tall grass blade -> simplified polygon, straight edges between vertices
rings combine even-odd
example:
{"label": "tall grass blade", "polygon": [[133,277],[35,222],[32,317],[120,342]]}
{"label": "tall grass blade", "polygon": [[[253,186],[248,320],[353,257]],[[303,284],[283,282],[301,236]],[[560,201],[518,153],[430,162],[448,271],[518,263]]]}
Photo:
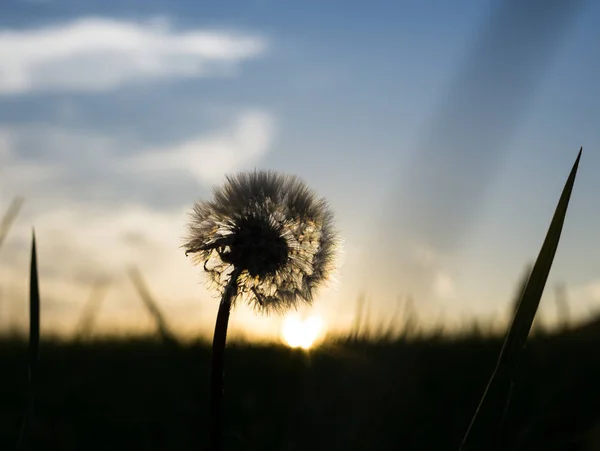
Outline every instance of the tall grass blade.
{"label": "tall grass blade", "polygon": [[533,263],[527,265],[519,281],[512,304],[512,308],[513,318],[515,316],[526,288],[533,269]]}
{"label": "tall grass blade", "polygon": [[405,302],[403,320],[402,324],[401,335],[404,340],[408,338],[416,333],[418,319],[416,317],[416,312],[412,296],[408,296]]}
{"label": "tall grass blade", "polygon": [[357,340],[360,334],[361,325],[363,320],[364,311],[365,305],[365,296],[362,292],[357,299],[357,304],[354,324],[352,330],[351,336],[353,340]]}
{"label": "tall grass blade", "polygon": [[155,321],[159,335],[165,344],[174,344],[178,343],[175,337],[167,323],[157,303],[150,293],[144,280],[139,270],[135,267],[131,267],[128,272],[130,278],[134,286],[138,292],[145,306]]}
{"label": "tall grass blade", "polygon": [[562,331],[569,329],[570,315],[568,297],[566,285],[564,284],[558,284],[555,288],[555,299],[556,303],[558,324]]}
{"label": "tall grass blade", "polygon": [[362,313],[361,318],[361,324],[359,328],[359,338],[364,340],[368,340],[371,336],[371,318],[372,304],[370,298],[365,298],[364,300]]}
{"label": "tall grass blade", "polygon": [[30,291],[29,308],[30,312],[29,349],[28,397],[29,396],[27,411],[23,423],[17,449],[22,450],[28,450],[30,445],[34,419],[35,382],[39,351],[40,337],[40,302],[35,233],[32,232],[31,267],[30,268]]}
{"label": "tall grass blade", "polygon": [[24,202],[24,198],[18,196],[13,199],[6,212],[0,224],[0,248],[1,248],[8,233],[13,223],[21,209]]}
{"label": "tall grass blade", "polygon": [[[486,411],[486,402],[489,398],[488,393],[507,382],[512,385],[512,380],[518,363],[518,359],[524,346],[531,329],[554,258],[558,245],[582,152],[581,148],[564,187],[546,236],[514,314],[512,321],[504,341],[497,364],[465,435],[459,449],[463,451],[471,449],[481,449],[481,444],[472,446],[470,442],[476,427],[481,428],[477,432],[481,434],[486,425],[479,420]],[[481,437],[490,437],[489,432]],[[494,405],[490,405],[491,410]]]}
{"label": "tall grass blade", "polygon": [[85,305],[76,329],[75,340],[78,341],[90,336],[92,330],[102,302],[106,296],[111,282],[103,278],[99,278],[94,284],[89,298]]}

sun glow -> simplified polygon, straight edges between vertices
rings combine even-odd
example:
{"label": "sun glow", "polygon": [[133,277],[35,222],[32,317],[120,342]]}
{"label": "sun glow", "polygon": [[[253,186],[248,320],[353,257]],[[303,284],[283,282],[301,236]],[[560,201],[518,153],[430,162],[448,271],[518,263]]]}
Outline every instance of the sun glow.
{"label": "sun glow", "polygon": [[295,348],[310,349],[319,337],[323,329],[323,321],[321,318],[314,316],[304,319],[302,319],[295,315],[286,317],[283,323],[281,332],[281,336],[284,342],[290,347]]}

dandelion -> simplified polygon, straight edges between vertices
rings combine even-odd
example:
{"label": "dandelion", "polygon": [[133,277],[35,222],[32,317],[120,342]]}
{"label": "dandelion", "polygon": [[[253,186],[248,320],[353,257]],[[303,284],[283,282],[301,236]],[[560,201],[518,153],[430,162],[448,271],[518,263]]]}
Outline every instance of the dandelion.
{"label": "dandelion", "polygon": [[325,282],[332,271],[338,239],[333,226],[333,215],[326,200],[318,197],[299,178],[270,171],[255,171],[227,177],[224,185],[215,189],[213,201],[200,201],[194,205],[185,245],[186,255],[193,254],[195,262],[202,265],[208,277],[209,285],[217,289],[221,296],[214,333],[211,375],[211,418],[210,437],[212,450],[221,450],[221,402],[223,386],[223,358],[230,312],[233,305],[241,299],[262,313],[280,313],[303,303],[310,304],[317,288]]}

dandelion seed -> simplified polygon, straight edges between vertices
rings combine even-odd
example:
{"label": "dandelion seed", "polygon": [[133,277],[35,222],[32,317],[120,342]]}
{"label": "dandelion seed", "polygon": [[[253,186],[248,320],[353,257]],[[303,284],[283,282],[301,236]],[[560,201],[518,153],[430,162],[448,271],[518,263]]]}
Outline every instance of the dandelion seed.
{"label": "dandelion seed", "polygon": [[186,255],[193,254],[195,261],[203,266],[208,275],[209,283],[223,294],[235,270],[239,270],[236,299],[245,299],[251,306],[268,313],[274,311],[279,312],[295,307],[302,302],[311,304],[315,290],[327,279],[333,269],[337,237],[332,225],[333,215],[325,200],[319,198],[298,178],[269,171],[256,171],[228,177],[225,185],[214,190],[214,200],[200,202],[195,205],[191,217],[187,241],[185,245]]}

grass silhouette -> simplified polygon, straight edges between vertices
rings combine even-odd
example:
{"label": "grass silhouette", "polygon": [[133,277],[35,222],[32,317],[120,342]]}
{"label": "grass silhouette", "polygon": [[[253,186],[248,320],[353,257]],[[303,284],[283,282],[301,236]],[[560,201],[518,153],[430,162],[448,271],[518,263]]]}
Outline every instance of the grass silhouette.
{"label": "grass silhouette", "polygon": [[28,395],[27,410],[24,417],[17,445],[17,450],[26,450],[30,449],[30,443],[34,427],[35,415],[35,394],[40,342],[40,300],[37,261],[37,256],[35,234],[32,232],[32,244],[31,253],[30,276],[29,315],[30,319],[28,351]]}
{"label": "grass silhouette", "polygon": [[[557,247],[581,154],[581,149],[560,199],[539,256],[519,286],[512,322],[505,337],[479,331],[460,336],[414,333],[414,319],[406,311],[403,332],[397,335],[391,322],[373,334],[363,296],[359,298],[355,330],[343,337],[331,337],[324,345],[308,353],[274,345],[231,343],[228,362],[218,361],[219,378],[225,366],[230,384],[224,406],[228,413],[228,423],[214,428],[215,413],[203,408],[215,399],[215,347],[203,342],[185,345],[177,342],[139,272],[134,268],[128,274],[157,324],[157,339],[58,342],[40,340],[40,302],[35,235],[32,240],[30,280],[30,325],[28,341],[14,337],[2,337],[0,379],[0,449],[42,449],[205,449],[210,429],[213,449],[291,450],[313,448],[330,450],[447,449],[597,449],[600,444],[600,387],[600,358],[593,349],[600,337],[599,323],[551,334],[542,330],[530,334]],[[231,283],[237,283],[240,267],[225,288],[225,300]],[[211,391],[207,380],[212,366]]]}
{"label": "grass silhouette", "polygon": [[[547,234],[537,259],[521,292],[520,300],[516,305],[512,321],[503,344],[498,361],[471,423],[460,446],[460,451],[465,451],[469,449],[481,449],[484,445],[491,449],[500,449],[504,438],[501,430],[496,439],[495,433],[490,431],[490,422],[493,428],[495,421],[488,419],[484,422],[478,421],[482,414],[502,414],[500,428],[503,424],[512,394],[521,355],[535,318],[558,245],[582,152],[581,148],[563,190]],[[508,392],[501,395],[501,401],[504,405],[486,403],[491,397],[490,392],[498,387],[502,389],[508,387]],[[473,428],[481,424],[486,425],[480,428],[483,433],[478,442],[471,446]]]}
{"label": "grass silhouette", "polygon": [[[279,450],[284,449],[375,450],[401,449],[418,450],[457,449],[497,360],[503,338],[486,332],[453,337],[426,335],[379,340],[376,331],[371,331],[370,338],[338,337],[307,353],[276,345],[261,345],[230,341],[225,369],[228,380],[226,402],[228,419],[224,432],[229,449]],[[45,341],[41,343],[36,396],[36,434],[32,438],[31,449],[58,450],[91,450],[120,449],[179,450],[205,449],[208,433],[208,380],[210,364],[210,344],[204,341],[183,345],[177,354],[159,339],[141,339],[74,342]],[[575,449],[575,441],[582,448],[599,416],[597,407],[600,402],[600,355],[596,352],[600,329],[582,334],[578,329],[556,334],[540,333],[530,338],[514,388],[504,433],[507,449]],[[27,341],[4,338],[0,350],[0,449],[14,449],[28,391],[25,375],[27,366]]]}

